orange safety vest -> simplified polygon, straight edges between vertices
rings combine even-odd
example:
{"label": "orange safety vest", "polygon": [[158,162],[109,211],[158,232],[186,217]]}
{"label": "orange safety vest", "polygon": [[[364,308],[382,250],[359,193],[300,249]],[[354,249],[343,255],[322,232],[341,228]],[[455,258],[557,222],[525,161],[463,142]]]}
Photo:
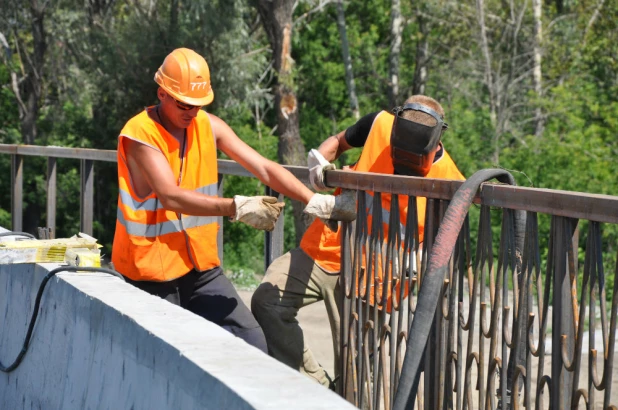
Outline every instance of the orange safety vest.
{"label": "orange safety vest", "polygon": [[113,244],[112,261],[117,270],[132,280],[145,281],[168,281],[181,277],[193,269],[204,271],[220,265],[217,247],[217,234],[219,227],[216,216],[196,216],[181,214],[165,209],[154,192],[145,197],[138,196],[133,189],[122,139],[128,138],[150,146],[164,155],[181,188],[217,197],[218,174],[216,146],[210,121],[205,111],[200,111],[186,130],[185,141],[178,141],[159,124],[151,119],[148,114],[154,107],[150,107],[128,121],[120,133],[118,147],[118,174],[119,192],[116,230]]}
{"label": "orange safety vest", "polygon": [[[394,168],[392,164],[391,155],[390,139],[394,118],[392,114],[382,110],[375,118],[358,162],[350,169],[355,171],[388,174],[394,174]],[[302,238],[300,247],[306,253],[323,269],[332,273],[340,272],[341,248],[341,228],[336,233],[327,228],[320,219],[315,219]],[[465,179],[447,152],[443,149],[443,155],[434,163],[426,178],[460,180]],[[426,204],[426,198],[418,197],[417,202],[419,241],[423,242]],[[388,232],[388,226],[390,215],[391,194],[382,194],[382,218],[384,226],[384,232]],[[400,222],[402,226],[402,233],[406,222],[408,205],[407,200],[407,195],[399,195],[399,204]],[[369,211],[373,201],[373,192],[367,190],[366,205]],[[371,232],[371,215],[368,211],[368,232]],[[339,189],[334,194],[339,195]]]}

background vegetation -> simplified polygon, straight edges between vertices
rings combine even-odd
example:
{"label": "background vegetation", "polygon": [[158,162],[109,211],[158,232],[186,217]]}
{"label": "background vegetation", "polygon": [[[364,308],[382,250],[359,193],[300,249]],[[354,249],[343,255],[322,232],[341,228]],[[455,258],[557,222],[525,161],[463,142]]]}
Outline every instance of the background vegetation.
{"label": "background vegetation", "polygon": [[[119,131],[125,122],[145,106],[157,103],[153,74],[169,51],[182,45],[202,53],[210,64],[216,99],[207,109],[227,121],[241,138],[269,158],[288,163],[282,156],[276,98],[283,77],[296,96],[300,138],[307,149],[315,147],[325,138],[354,123],[358,115],[392,107],[419,91],[437,98],[444,105],[450,130],[444,135],[445,146],[466,176],[484,167],[502,167],[514,172],[519,185],[618,195],[618,138],[618,2],[599,0],[434,0],[401,2],[397,0],[322,0],[272,1],[271,6],[291,9],[291,74],[284,78],[267,31],[270,23],[258,7],[268,2],[253,0],[0,0],[0,142],[115,149]],[[262,272],[263,234],[240,224],[225,224],[225,266],[236,272]],[[110,253],[116,214],[116,170],[114,165],[96,164],[95,235]],[[72,235],[79,230],[79,163],[62,159],[58,172],[58,236]],[[32,232],[45,221],[45,159],[26,159],[24,229]],[[224,194],[261,194],[263,188],[253,179],[229,178]],[[0,178],[0,226],[10,227],[10,178]],[[609,259],[615,260],[616,226],[606,226],[604,233]],[[286,249],[296,245],[292,212],[286,212]],[[0,174],[10,176],[10,156],[0,156]],[[342,162],[354,162],[355,153],[343,157]],[[346,74],[345,58],[352,62]],[[547,221],[540,229],[548,231]]]}

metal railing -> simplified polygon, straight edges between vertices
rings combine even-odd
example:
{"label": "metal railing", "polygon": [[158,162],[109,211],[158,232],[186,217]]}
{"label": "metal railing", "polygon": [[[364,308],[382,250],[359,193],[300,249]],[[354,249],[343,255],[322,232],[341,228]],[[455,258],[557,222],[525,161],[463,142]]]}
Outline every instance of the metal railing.
{"label": "metal railing", "polygon": [[[615,256],[616,243],[602,243],[602,224],[618,224],[618,197],[485,183],[473,201],[480,205],[479,225],[474,236],[467,215],[450,260],[433,314],[419,320],[433,320],[426,349],[419,345],[412,353],[406,351],[408,332],[414,320],[419,296],[430,263],[428,259],[450,200],[462,182],[432,180],[372,174],[331,172],[327,176],[329,185],[358,190],[358,218],[343,226],[341,288],[344,294],[341,332],[341,380],[337,387],[341,394],[361,409],[392,409],[400,381],[407,370],[403,365],[405,354],[422,355],[420,382],[413,394],[418,409],[504,409],[511,408],[544,409],[595,408],[614,409],[618,401],[617,385],[612,386],[616,344],[616,319],[618,311],[618,282],[614,281],[611,300],[607,300],[606,285],[608,278],[616,275],[617,265],[604,266],[603,249]],[[525,211],[526,218],[523,254],[515,246],[514,210]],[[423,244],[420,243],[415,202],[427,197]],[[550,236],[542,238],[537,221],[542,214],[551,220]],[[399,203],[403,201],[409,203],[407,219],[401,227]],[[492,223],[490,208],[502,216],[500,224]],[[390,196],[390,209],[382,210],[382,196]],[[580,239],[579,230],[585,225],[586,230]],[[374,191],[373,197],[366,195],[365,191]]]}
{"label": "metal railing", "polygon": [[[11,154],[11,203],[12,231],[21,231],[23,227],[23,207],[24,157],[30,156],[47,157],[46,190],[47,194],[46,219],[46,226],[54,236],[56,229],[57,190],[56,180],[57,176],[57,158],[64,158],[80,160],[80,231],[92,235],[93,231],[94,199],[94,167],[95,161],[111,162],[117,163],[117,151],[93,149],[5,144],[0,144],[0,154]],[[269,266],[271,262],[282,254],[284,241],[283,228],[283,212],[272,232],[265,232],[265,267]],[[255,177],[236,162],[228,160],[218,160],[219,181],[218,186],[218,194],[223,195],[223,185],[226,175],[250,177]],[[308,171],[305,167],[285,166],[299,179],[308,184]],[[218,246],[220,260],[223,261],[223,217],[219,217]],[[267,187],[264,194],[275,196],[282,199],[282,195]]]}
{"label": "metal railing", "polygon": [[[517,408],[522,407],[564,409],[584,404],[586,408],[616,409],[618,397],[613,375],[618,303],[618,282],[614,281],[611,300],[606,299],[606,281],[616,274],[616,266],[607,267],[602,252],[615,254],[616,244],[603,242],[602,226],[618,223],[618,197],[485,183],[473,201],[480,206],[478,229],[471,227],[468,218],[460,234],[438,299],[419,388],[414,392],[418,409]],[[415,317],[416,302],[427,268],[429,256],[447,206],[462,182],[342,171],[327,171],[328,186],[358,190],[359,210],[357,221],[343,225],[341,289],[345,293],[342,319],[341,374],[337,387],[341,394],[360,408],[391,410],[401,375],[408,330]],[[85,233],[92,233],[94,161],[116,162],[116,151],[47,147],[0,145],[0,152],[12,155],[12,206],[13,230],[21,230],[23,198],[23,156],[48,156],[47,195],[47,227],[55,228],[56,157],[81,160],[81,228]],[[417,218],[413,205],[404,224],[390,223],[386,231],[380,224],[370,227],[367,219],[382,220],[381,195],[392,195],[390,219],[400,221],[398,202],[428,199],[423,244],[419,243]],[[283,252],[283,217],[272,233],[266,233],[265,260],[266,266]],[[524,254],[517,254],[513,242],[513,210],[526,211]],[[219,190],[222,194],[224,175],[253,176],[233,161],[219,160]],[[551,219],[551,228],[546,238],[539,231],[538,217]],[[285,167],[306,183],[308,171],[303,167]],[[365,191],[374,191],[374,205],[368,213]],[[501,223],[492,223],[491,208],[502,215]],[[388,293],[379,289],[395,289],[388,312]],[[222,234],[219,230],[219,252],[222,257]],[[372,294],[378,308],[366,302]],[[267,189],[267,194],[279,195]]]}

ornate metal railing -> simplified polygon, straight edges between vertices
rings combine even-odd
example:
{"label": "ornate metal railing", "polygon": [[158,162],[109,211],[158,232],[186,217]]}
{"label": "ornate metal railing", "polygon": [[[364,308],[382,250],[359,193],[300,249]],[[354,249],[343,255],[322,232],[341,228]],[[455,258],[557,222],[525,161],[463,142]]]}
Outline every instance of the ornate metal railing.
{"label": "ornate metal railing", "polygon": [[[616,243],[603,243],[602,225],[618,223],[618,197],[540,189],[520,188],[499,184],[483,184],[474,201],[481,206],[478,227],[471,227],[467,216],[460,232],[455,231],[457,242],[444,276],[433,314],[418,319],[432,324],[426,350],[421,346],[409,346],[413,353],[422,357],[420,384],[411,392],[419,409],[490,409],[503,408],[554,409],[587,408],[616,409],[618,391],[613,375],[618,303],[618,282],[613,282],[612,297],[608,301],[606,283],[616,275]],[[409,388],[398,384],[408,369],[403,367],[409,328],[416,318],[417,301],[427,274],[428,259],[445,212],[460,182],[415,179],[403,177],[331,172],[328,176],[329,185],[358,190],[358,219],[343,226],[341,289],[344,293],[340,367],[343,371],[337,387],[342,395],[360,408],[377,409],[406,408],[411,402],[393,404],[399,388]],[[416,202],[428,198],[423,243],[419,243]],[[517,247],[515,210],[525,211],[525,241]],[[538,215],[552,219],[548,237],[539,231]],[[403,201],[409,204],[406,220],[401,220],[399,204]],[[391,196],[389,214],[382,210],[382,196]],[[603,259],[603,250],[614,258],[609,267]],[[492,215],[501,214],[501,223],[492,223]],[[375,191],[373,197],[366,195],[364,190]]]}

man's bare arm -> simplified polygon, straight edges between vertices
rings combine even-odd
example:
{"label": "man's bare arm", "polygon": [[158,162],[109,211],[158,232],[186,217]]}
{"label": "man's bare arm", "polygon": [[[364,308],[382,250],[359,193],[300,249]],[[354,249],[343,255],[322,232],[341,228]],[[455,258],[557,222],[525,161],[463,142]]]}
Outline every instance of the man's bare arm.
{"label": "man's bare arm", "polygon": [[217,142],[217,147],[232,159],[236,161],[253,174],[262,182],[276,191],[289,197],[307,204],[314,193],[288,171],[280,165],[263,157],[256,151],[240,139],[232,129],[221,119],[209,113],[212,125]]}
{"label": "man's bare arm", "polygon": [[318,151],[322,154],[327,161],[332,162],[338,158],[344,152],[352,148],[348,143],[345,138],[345,130],[339,133],[328,138],[322,142],[322,144],[318,147]]}
{"label": "man's bare arm", "polygon": [[214,197],[178,187],[177,182],[164,155],[156,150],[144,144],[125,138],[124,143],[128,161],[132,170],[136,169],[158,197],[165,209],[184,214],[200,216],[234,216],[236,211],[233,199]]}

